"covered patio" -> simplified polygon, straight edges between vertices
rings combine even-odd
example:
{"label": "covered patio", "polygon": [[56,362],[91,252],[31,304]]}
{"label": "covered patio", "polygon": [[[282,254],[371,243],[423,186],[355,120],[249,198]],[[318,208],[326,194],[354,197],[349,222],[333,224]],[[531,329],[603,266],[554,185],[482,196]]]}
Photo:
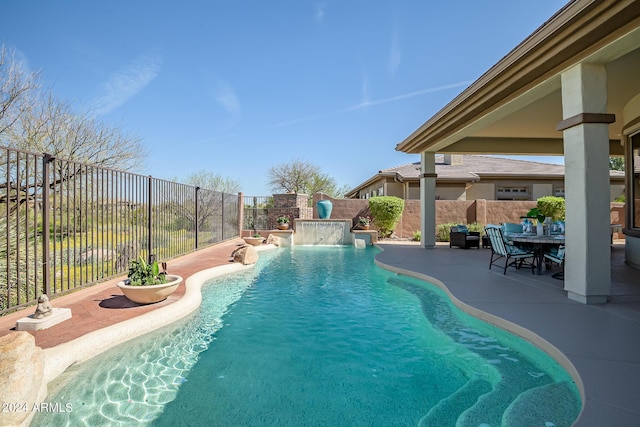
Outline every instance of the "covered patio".
{"label": "covered patio", "polygon": [[570,2],[464,91],[397,146],[398,151],[421,154],[421,211],[422,247],[433,248],[435,244],[435,153],[459,153],[525,155],[564,155],[566,211],[566,266],[564,287],[569,298],[587,304],[608,302],[612,294],[609,201],[609,156],[625,156],[626,223],[623,229],[626,238],[625,263],[640,270],[640,183],[637,177],[640,170],[640,80],[636,77],[640,64],[640,1],[609,1],[575,0]]}

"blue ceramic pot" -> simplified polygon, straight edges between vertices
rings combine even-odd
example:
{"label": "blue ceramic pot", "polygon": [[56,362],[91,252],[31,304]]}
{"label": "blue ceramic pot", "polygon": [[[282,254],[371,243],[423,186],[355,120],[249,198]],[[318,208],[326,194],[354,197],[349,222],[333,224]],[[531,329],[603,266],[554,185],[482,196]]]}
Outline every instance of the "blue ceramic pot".
{"label": "blue ceramic pot", "polygon": [[321,200],[317,202],[317,205],[318,215],[320,219],[329,219],[331,215],[332,209],[332,202],[329,200]]}

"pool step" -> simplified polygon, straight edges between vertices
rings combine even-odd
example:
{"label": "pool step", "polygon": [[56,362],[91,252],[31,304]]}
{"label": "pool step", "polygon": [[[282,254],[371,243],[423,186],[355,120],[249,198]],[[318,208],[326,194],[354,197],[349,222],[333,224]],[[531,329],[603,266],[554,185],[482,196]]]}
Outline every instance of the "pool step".
{"label": "pool step", "polygon": [[452,426],[456,426],[460,408],[471,408],[477,401],[480,396],[491,391],[493,386],[487,381],[477,378],[470,380],[463,386],[454,393],[439,402],[421,419],[418,425],[420,427],[436,426],[441,427]]}
{"label": "pool step", "polygon": [[[505,412],[503,419],[503,425],[539,425],[543,426],[547,423],[551,423],[556,426],[569,425],[575,420],[581,409],[573,399],[567,399],[573,392],[572,386],[568,383],[564,382],[560,382],[546,385],[528,390],[520,394],[511,404]],[[550,413],[555,415],[556,419],[548,419]]]}
{"label": "pool step", "polygon": [[480,396],[475,404],[471,407],[463,412],[458,419],[456,426],[477,426],[481,425],[498,426],[502,426],[501,421],[504,413],[509,406],[518,395],[515,389],[511,389],[504,381],[502,381],[494,386],[493,390]]}

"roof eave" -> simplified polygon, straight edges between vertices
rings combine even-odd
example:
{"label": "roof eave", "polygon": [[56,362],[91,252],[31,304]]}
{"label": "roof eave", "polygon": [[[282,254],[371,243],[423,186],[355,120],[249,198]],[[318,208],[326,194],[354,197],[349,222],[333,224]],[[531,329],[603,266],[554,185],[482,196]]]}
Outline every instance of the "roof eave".
{"label": "roof eave", "polygon": [[420,153],[429,149],[436,151],[440,148],[438,144],[445,146],[449,143],[440,143],[483,116],[518,97],[602,48],[629,29],[624,27],[640,19],[640,3],[631,0],[612,2],[604,2],[596,0],[574,0],[561,9],[546,22],[424,124],[396,146],[396,150],[408,153]]}

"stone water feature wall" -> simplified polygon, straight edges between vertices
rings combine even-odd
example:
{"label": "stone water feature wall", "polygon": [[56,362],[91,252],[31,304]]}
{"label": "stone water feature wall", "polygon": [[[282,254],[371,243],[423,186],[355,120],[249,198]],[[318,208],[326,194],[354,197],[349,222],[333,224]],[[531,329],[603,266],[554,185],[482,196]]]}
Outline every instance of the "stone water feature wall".
{"label": "stone water feature wall", "polygon": [[309,196],[305,194],[298,194],[289,193],[285,194],[273,194],[274,207],[269,210],[269,223],[276,223],[277,218],[280,216],[289,216],[291,225],[294,219],[311,219],[313,214],[313,209],[309,205]]}

